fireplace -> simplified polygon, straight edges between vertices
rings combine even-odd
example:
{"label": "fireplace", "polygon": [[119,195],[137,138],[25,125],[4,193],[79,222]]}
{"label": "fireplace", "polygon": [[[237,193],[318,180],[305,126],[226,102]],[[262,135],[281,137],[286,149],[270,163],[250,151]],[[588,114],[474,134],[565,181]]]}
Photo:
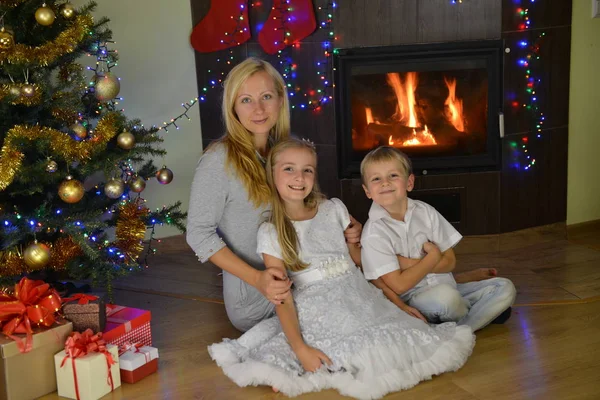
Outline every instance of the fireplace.
{"label": "fireplace", "polygon": [[497,170],[500,168],[500,156],[502,88],[502,40],[492,40],[400,46],[339,49],[334,52],[335,107],[338,147],[338,165],[340,178],[354,178],[359,176],[360,162],[368,151],[381,145],[389,145],[399,148],[412,159],[415,175]]}

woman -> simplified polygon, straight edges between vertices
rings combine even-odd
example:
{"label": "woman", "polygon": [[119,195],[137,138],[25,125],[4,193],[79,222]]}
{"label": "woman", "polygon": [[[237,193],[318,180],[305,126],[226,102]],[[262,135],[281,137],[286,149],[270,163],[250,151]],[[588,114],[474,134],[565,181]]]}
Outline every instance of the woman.
{"label": "woman", "polygon": [[[187,228],[187,241],[202,262],[210,261],[223,270],[223,293],[227,314],[233,325],[241,331],[246,331],[262,320],[274,315],[274,306],[289,298],[291,281],[277,268],[266,268],[256,252],[258,226],[263,220],[270,197],[264,167],[266,157],[272,144],[288,137],[290,133],[290,118],[288,97],[284,79],[268,62],[254,58],[249,58],[230,70],[224,84],[222,110],[226,132],[223,137],[209,146],[201,157],[197,167],[192,185]],[[359,242],[362,226],[352,218],[352,225],[344,232],[349,243]]]}

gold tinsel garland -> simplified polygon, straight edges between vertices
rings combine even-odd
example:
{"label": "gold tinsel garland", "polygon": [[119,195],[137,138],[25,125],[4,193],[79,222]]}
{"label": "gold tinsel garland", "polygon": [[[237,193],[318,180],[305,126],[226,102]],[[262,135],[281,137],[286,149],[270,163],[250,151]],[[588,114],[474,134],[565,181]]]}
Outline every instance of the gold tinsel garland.
{"label": "gold tinsel garland", "polygon": [[18,43],[12,48],[4,51],[0,51],[0,65],[5,61],[14,64],[33,64],[46,66],[65,54],[73,52],[77,46],[91,29],[93,25],[93,18],[89,15],[78,15],[71,26],[63,31],[53,40],[47,42],[41,46],[33,47]]}
{"label": "gold tinsel garland", "polygon": [[17,149],[17,142],[23,139],[32,140],[50,140],[51,156],[61,158],[69,162],[77,161],[84,162],[90,159],[94,153],[105,148],[106,143],[112,139],[117,133],[118,113],[113,112],[105,115],[99,122],[94,132],[94,137],[85,141],[76,141],[67,134],[57,130],[45,127],[35,126],[18,125],[7,132],[0,155],[0,191],[6,189],[12,182],[16,173],[20,169],[24,154]]}
{"label": "gold tinsel garland", "polygon": [[[45,268],[59,271],[65,269],[67,262],[71,259],[84,253],[70,236],[62,236],[53,243],[45,243],[50,249],[50,260]],[[6,251],[0,253],[0,276],[17,276],[25,273],[29,273],[35,270],[26,265],[22,256],[21,251]]]}
{"label": "gold tinsel garland", "polygon": [[[117,241],[113,244],[128,256],[134,263],[143,249],[143,241],[146,230],[146,226],[144,219],[149,215],[149,210],[142,204],[140,200],[134,200],[125,204],[120,207],[116,230]],[[65,269],[68,262],[73,258],[84,254],[78,244],[69,236],[62,236],[53,243],[48,243],[44,242],[50,249],[50,260],[46,268],[58,271]],[[22,256],[22,251],[18,250],[0,252],[0,276],[17,276],[34,270],[26,265]]]}
{"label": "gold tinsel garland", "polygon": [[141,202],[139,198],[120,206],[116,229],[117,240],[114,244],[133,261],[135,261],[143,250],[143,240],[145,236],[146,225],[143,219],[149,215],[149,210]]}
{"label": "gold tinsel garland", "polygon": [[56,107],[51,109],[51,113],[54,118],[62,122],[67,123],[72,123],[77,120],[78,116],[78,111],[74,108],[71,109],[67,108],[60,108]]}
{"label": "gold tinsel garland", "polygon": [[15,83],[10,85],[4,84],[0,86],[0,102],[3,98],[11,95],[10,90],[11,86],[14,87],[18,87],[20,92],[22,93],[22,88],[27,85],[33,87],[33,95],[30,97],[25,96],[22,94],[12,99],[10,103],[14,105],[23,105],[28,106],[37,105],[41,103],[42,97],[42,91],[40,87],[36,84]]}
{"label": "gold tinsel garland", "polygon": [[27,0],[0,0],[0,5],[5,6],[9,8],[11,8],[15,7],[20,4],[26,1]]}

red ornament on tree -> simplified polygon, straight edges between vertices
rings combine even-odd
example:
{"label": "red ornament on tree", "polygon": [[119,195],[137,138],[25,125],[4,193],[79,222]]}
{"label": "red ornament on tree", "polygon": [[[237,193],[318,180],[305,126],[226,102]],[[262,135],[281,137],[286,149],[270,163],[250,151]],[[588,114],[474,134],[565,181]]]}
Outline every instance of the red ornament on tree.
{"label": "red ornament on tree", "polygon": [[202,53],[214,52],[239,45],[247,41],[251,35],[248,22],[247,0],[223,0],[219,1],[213,0],[207,15],[193,28],[190,39],[191,44],[194,49]]}
{"label": "red ornament on tree", "polygon": [[274,0],[271,12],[263,27],[259,33],[259,42],[264,51],[269,54],[274,54],[288,46],[303,39],[313,33],[316,28],[316,21],[313,7],[312,0]]}

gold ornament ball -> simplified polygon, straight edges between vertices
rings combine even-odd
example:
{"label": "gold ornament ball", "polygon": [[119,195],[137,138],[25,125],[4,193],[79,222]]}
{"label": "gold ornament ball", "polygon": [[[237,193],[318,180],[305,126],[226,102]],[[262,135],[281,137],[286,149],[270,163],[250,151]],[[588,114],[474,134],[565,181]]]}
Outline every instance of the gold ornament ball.
{"label": "gold ornament ball", "polygon": [[76,136],[81,139],[83,139],[87,137],[87,130],[84,126],[79,123],[75,123],[69,128],[74,131]]}
{"label": "gold ornament ball", "polygon": [[120,197],[124,193],[125,189],[125,185],[123,181],[118,179],[113,178],[108,182],[105,185],[104,191],[106,196],[112,199],[116,199]]}
{"label": "gold ornament ball", "polygon": [[132,192],[139,193],[144,190],[146,186],[146,182],[144,178],[137,176],[129,182],[129,186]]}
{"label": "gold ornament ball", "polygon": [[33,97],[35,94],[35,90],[36,90],[34,86],[29,84],[26,84],[22,86],[21,90],[21,94],[26,97]]}
{"label": "gold ornament ball", "polygon": [[41,269],[49,262],[50,258],[50,251],[49,247],[44,244],[40,243],[33,243],[25,249],[23,257],[25,262],[30,268],[35,269]]}
{"label": "gold ornament ball", "polygon": [[46,166],[46,171],[50,173],[52,173],[56,172],[58,168],[58,164],[53,160],[49,160]]}
{"label": "gold ornament ball", "polygon": [[105,72],[98,75],[95,84],[95,96],[99,101],[104,102],[109,101],[115,98],[119,94],[120,88],[120,83],[117,77],[113,74],[109,72]]}
{"label": "gold ornament ball", "polygon": [[20,97],[21,93],[21,90],[19,86],[13,84],[9,86],[9,94],[15,97]]}
{"label": "gold ornament ball", "polygon": [[36,20],[40,25],[47,26],[51,25],[54,21],[56,17],[54,11],[48,7],[44,4],[43,5],[43,6],[37,9],[35,13],[35,18]]}
{"label": "gold ornament ball", "polygon": [[134,147],[135,143],[135,138],[133,134],[129,132],[125,131],[124,131],[117,136],[117,145],[123,149],[128,150]]}
{"label": "gold ornament ball", "polygon": [[5,31],[3,27],[0,31],[0,51],[5,50],[10,50],[14,45],[14,38],[12,34],[6,31]]}
{"label": "gold ornament ball", "polygon": [[58,190],[59,197],[64,201],[71,204],[76,203],[82,199],[85,193],[84,187],[82,183],[78,180],[74,179],[69,175],[66,180],[61,183]]}
{"label": "gold ornament ball", "polygon": [[59,11],[62,16],[66,19],[70,19],[74,17],[75,13],[75,10],[72,4],[68,3],[65,3],[60,7]]}
{"label": "gold ornament ball", "polygon": [[159,183],[164,184],[169,184],[173,179],[173,172],[165,166],[163,166],[163,168],[158,171],[157,170],[156,177]]}

